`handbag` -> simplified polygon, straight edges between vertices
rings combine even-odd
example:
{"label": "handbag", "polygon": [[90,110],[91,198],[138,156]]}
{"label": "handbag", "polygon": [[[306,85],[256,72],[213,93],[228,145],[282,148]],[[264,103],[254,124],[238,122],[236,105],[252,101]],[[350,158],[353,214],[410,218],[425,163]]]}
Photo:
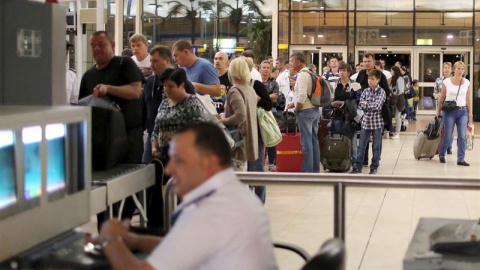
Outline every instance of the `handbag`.
{"label": "handbag", "polygon": [[257,109],[257,115],[259,127],[261,138],[263,142],[266,147],[273,147],[279,144],[282,140],[282,135],[280,131],[279,127],[271,111],[266,111],[261,107]]}
{"label": "handbag", "polygon": [[463,78],[462,81],[459,86],[455,100],[451,101],[443,101],[442,104],[442,108],[441,106],[442,111],[446,112],[450,112],[454,110],[457,106],[456,100],[457,100],[460,89],[463,82]]}
{"label": "handbag", "polygon": [[[244,140],[241,128],[239,127],[241,126],[227,126],[227,132],[232,139],[233,139],[234,143],[232,150],[233,150],[244,145]],[[237,89],[237,90],[241,95],[245,103],[245,98],[241,90]],[[232,91],[235,87],[233,87],[228,91]]]}
{"label": "handbag", "polygon": [[467,141],[466,146],[466,150],[470,150],[469,151],[473,150],[474,144],[474,126],[472,125],[468,125],[467,128],[467,136],[466,134]]}
{"label": "handbag", "polygon": [[[207,121],[215,124],[223,131],[224,135],[232,150],[236,148],[237,143],[228,129],[223,123],[219,121],[219,120],[215,115],[211,114],[209,110],[201,100],[200,101],[201,105],[202,103],[204,114],[205,112],[205,117]],[[243,144],[243,140],[242,138],[242,142]]]}

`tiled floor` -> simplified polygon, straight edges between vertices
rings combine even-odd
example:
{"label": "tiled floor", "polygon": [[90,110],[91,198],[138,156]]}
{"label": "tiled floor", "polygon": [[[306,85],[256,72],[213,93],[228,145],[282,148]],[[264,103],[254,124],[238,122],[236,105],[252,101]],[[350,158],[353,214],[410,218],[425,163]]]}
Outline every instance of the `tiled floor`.
{"label": "tiled floor", "polygon": [[[402,261],[420,217],[440,217],[474,219],[480,218],[480,191],[464,191],[369,188],[348,188],[346,196],[346,226],[347,270],[402,270]],[[310,254],[314,254],[325,240],[333,236],[333,189],[328,187],[296,186],[268,186],[267,191],[267,201],[265,206],[270,217],[272,236],[275,241],[294,243],[306,249]],[[439,163],[437,155],[433,160],[415,160],[413,156],[413,143],[418,129],[423,129],[433,116],[419,116],[417,122],[411,122],[406,133],[402,132],[399,140],[384,139],[381,165],[378,171],[380,175],[394,175],[471,177],[480,179],[479,164],[480,150],[478,145],[473,151],[467,151],[466,161],[470,163],[470,167],[456,166],[456,150],[454,145],[454,155],[448,155],[446,164]],[[301,268],[302,262],[300,258],[287,251],[276,250],[277,259],[281,270],[295,270]],[[87,231],[96,232],[95,218],[92,217],[92,222],[83,226]],[[480,124],[476,125],[476,134],[480,134]],[[368,173],[368,169],[364,169],[364,173]]]}
{"label": "tiled floor", "polygon": [[[402,261],[420,217],[441,217],[471,219],[478,219],[480,215],[480,191],[464,191],[378,188],[348,188],[346,196],[346,211],[347,226],[346,230],[347,270],[402,270]],[[273,240],[294,243],[304,248],[311,254],[315,253],[323,241],[333,236],[333,188],[297,186],[299,187],[272,186],[267,189],[267,198],[266,207],[270,216]],[[479,162],[480,151],[478,147],[471,151],[467,151],[466,160],[472,165],[469,167],[456,166],[456,149],[454,145],[453,155],[447,155],[447,164],[440,164],[437,156],[432,160],[415,160],[413,156],[413,145],[417,129],[423,129],[432,116],[420,116],[418,122],[411,122],[407,131],[401,135],[399,140],[384,139],[381,164],[378,173],[385,175],[394,175],[471,177],[480,179]],[[276,254],[281,270],[301,269],[302,261],[289,252],[276,250]],[[475,133],[480,134],[478,124]],[[365,168],[363,173],[369,173]]]}

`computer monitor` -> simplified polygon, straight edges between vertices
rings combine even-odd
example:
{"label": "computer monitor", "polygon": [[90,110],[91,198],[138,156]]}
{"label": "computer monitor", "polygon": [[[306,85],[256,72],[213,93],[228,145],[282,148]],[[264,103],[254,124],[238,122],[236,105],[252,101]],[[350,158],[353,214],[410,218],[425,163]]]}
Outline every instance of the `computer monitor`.
{"label": "computer monitor", "polygon": [[0,210],[4,209],[16,203],[17,201],[15,181],[15,171],[14,134],[11,130],[0,130]]}
{"label": "computer monitor", "polygon": [[25,182],[24,191],[24,196],[26,200],[30,200],[36,198],[40,196],[42,191],[41,170],[41,152],[42,130],[40,126],[34,126],[32,127],[27,127],[23,128],[22,133],[22,139],[24,151],[24,178]]}
{"label": "computer monitor", "polygon": [[66,155],[65,151],[66,145],[65,138],[66,132],[65,128],[65,124],[48,124],[45,128],[45,136],[47,143],[47,193],[51,194],[65,189],[66,185],[66,170],[65,165]]}

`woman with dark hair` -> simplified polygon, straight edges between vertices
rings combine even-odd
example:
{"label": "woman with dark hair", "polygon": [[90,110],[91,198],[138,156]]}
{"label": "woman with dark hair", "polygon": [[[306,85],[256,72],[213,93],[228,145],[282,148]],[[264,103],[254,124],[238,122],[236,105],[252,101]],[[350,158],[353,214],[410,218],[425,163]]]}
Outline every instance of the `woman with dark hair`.
{"label": "woman with dark hair", "polygon": [[152,134],[152,156],[161,160],[165,165],[168,160],[168,152],[169,144],[177,129],[192,123],[204,122],[208,121],[204,113],[204,108],[201,102],[195,95],[191,95],[186,92],[185,87],[187,80],[186,72],[180,68],[173,69],[168,67],[162,74],[160,79],[164,86],[164,93],[166,95],[159,107],[157,115],[155,119],[155,125]]}
{"label": "woman with dark hair", "polygon": [[[393,66],[391,69],[392,78],[390,86],[393,100],[397,99],[393,104],[395,112],[396,130],[394,135],[389,138],[396,140],[399,139],[399,134],[401,130],[401,124],[402,122],[401,117],[401,113],[405,106],[404,89],[405,91],[405,82],[400,70],[397,66]],[[392,129],[394,126],[389,127]]]}
{"label": "woman with dark hair", "polygon": [[[410,76],[406,67],[404,66],[403,65],[400,69],[401,73],[405,83],[405,91],[410,90],[408,91],[413,91],[412,80],[411,76]],[[405,104],[406,118],[408,120],[412,119],[412,113],[409,106],[408,101],[409,96],[404,95],[405,100]]]}
{"label": "woman with dark hair", "polygon": [[[439,157],[441,163],[446,163],[445,156],[448,147],[452,139],[454,129],[456,124],[457,130],[457,149],[457,165],[464,166],[470,166],[464,159],[466,150],[466,137],[468,122],[473,123],[472,110],[469,91],[470,81],[463,77],[466,69],[465,63],[461,61],[457,61],[454,65],[454,76],[444,79],[441,92],[438,102],[437,117],[442,116],[445,131],[440,144]],[[456,106],[450,111],[442,110],[443,102],[445,101],[456,101]]]}

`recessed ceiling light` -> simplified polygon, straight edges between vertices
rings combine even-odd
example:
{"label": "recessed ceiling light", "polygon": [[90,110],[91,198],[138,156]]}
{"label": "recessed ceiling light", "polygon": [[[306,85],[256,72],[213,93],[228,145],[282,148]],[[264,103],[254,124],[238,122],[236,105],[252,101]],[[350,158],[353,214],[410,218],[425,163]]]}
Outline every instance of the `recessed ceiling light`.
{"label": "recessed ceiling light", "polygon": [[321,34],[320,34],[316,37],[321,38],[325,37]]}
{"label": "recessed ceiling light", "polygon": [[303,35],[303,38],[307,37],[305,36],[307,35]]}
{"label": "recessed ceiling light", "polygon": [[447,35],[448,40],[449,39],[452,39],[453,37],[453,35]]}
{"label": "recessed ceiling light", "polygon": [[386,38],[388,36],[386,35],[381,35],[381,38]]}

